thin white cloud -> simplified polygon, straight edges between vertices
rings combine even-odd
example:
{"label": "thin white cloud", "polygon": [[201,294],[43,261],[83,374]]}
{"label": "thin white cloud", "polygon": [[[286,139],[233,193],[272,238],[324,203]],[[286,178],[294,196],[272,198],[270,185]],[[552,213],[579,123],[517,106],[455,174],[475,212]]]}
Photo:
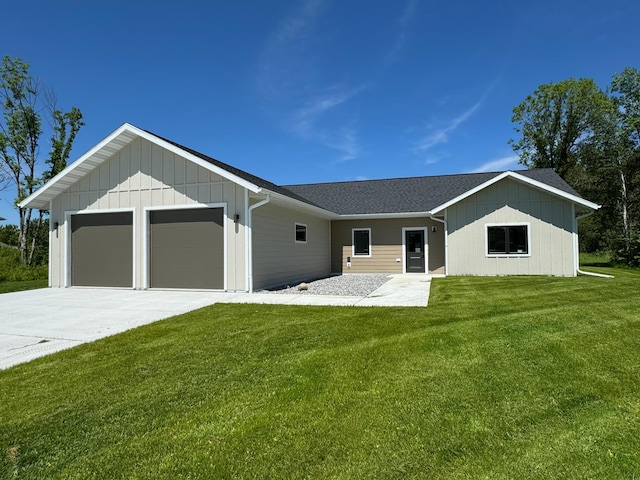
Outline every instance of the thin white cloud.
{"label": "thin white cloud", "polygon": [[519,157],[516,155],[510,155],[512,156],[502,157],[485,163],[473,170],[469,173],[480,173],[498,171],[509,170],[514,169],[518,167],[518,163]]}
{"label": "thin white cloud", "polygon": [[338,161],[345,161],[357,158],[360,152],[356,126],[355,115],[347,111],[346,103],[367,87],[363,86],[354,88],[335,82],[324,82],[320,80],[324,72],[317,63],[317,58],[314,54],[313,46],[318,37],[317,24],[326,0],[304,0],[299,7],[280,23],[269,36],[258,63],[256,81],[257,90],[268,103],[270,109],[278,112],[282,128],[290,134],[306,141],[313,142],[339,152],[340,156]]}
{"label": "thin white cloud", "polygon": [[418,152],[423,152],[439,144],[448,142],[451,133],[452,133],[461,125],[466,121],[480,108],[486,97],[484,94],[481,99],[471,107],[451,121],[444,127],[436,129],[430,132],[421,139],[414,150]]}
{"label": "thin white cloud", "polygon": [[258,90],[264,95],[271,98],[279,98],[290,93],[294,86],[299,87],[304,75],[314,68],[312,59],[303,53],[314,36],[314,27],[324,4],[324,0],[305,0],[299,7],[283,20],[280,24],[269,36],[258,61],[256,82]]}
{"label": "thin white cloud", "polygon": [[418,4],[418,0],[408,0],[405,5],[402,14],[397,22],[398,29],[395,41],[389,52],[385,55],[384,60],[385,63],[392,63],[396,61],[399,53],[405,45],[407,37],[407,31],[416,12]]}

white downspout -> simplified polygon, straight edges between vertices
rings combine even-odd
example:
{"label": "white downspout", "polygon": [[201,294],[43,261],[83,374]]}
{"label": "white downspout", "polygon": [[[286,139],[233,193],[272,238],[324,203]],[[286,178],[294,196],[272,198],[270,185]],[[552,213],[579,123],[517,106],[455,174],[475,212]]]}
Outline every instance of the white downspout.
{"label": "white downspout", "polygon": [[444,233],[445,267],[445,276],[448,275],[448,227],[446,219],[440,219],[435,217],[429,212],[429,218],[435,221],[442,223],[444,228]]}
{"label": "white downspout", "polygon": [[578,221],[589,216],[593,215],[594,211],[590,211],[590,212],[579,216],[574,218],[574,251],[575,265],[576,273],[586,275],[599,277],[604,278],[614,278],[614,276],[610,275],[584,271],[579,268],[579,256],[578,233]]}
{"label": "white downspout", "polygon": [[253,266],[252,243],[252,214],[253,210],[270,202],[270,196],[268,193],[265,199],[253,205],[249,206],[248,211],[246,230],[247,234],[246,236],[247,266],[247,288],[249,293],[253,293]]}

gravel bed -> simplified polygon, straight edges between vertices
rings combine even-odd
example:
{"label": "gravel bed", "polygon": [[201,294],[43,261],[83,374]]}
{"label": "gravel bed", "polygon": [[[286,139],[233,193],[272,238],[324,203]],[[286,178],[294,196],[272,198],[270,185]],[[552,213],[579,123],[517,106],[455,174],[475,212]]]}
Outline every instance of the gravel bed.
{"label": "gravel bed", "polygon": [[311,281],[305,282],[308,286],[308,290],[298,290],[298,284],[292,286],[288,285],[268,290],[261,290],[257,293],[290,294],[327,295],[356,296],[367,296],[378,288],[383,285],[392,278],[385,274],[347,274],[345,275],[337,275]]}

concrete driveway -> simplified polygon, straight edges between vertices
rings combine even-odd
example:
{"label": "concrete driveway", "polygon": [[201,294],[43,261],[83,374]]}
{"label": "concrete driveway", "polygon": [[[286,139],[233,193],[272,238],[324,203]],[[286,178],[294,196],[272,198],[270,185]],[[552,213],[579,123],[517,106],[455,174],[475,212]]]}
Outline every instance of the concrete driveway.
{"label": "concrete driveway", "polygon": [[115,290],[103,289],[68,289],[48,288],[0,295],[0,370],[47,354],[118,333],[165,318],[199,308],[216,302],[217,298],[211,298],[208,292]]}
{"label": "concrete driveway", "polygon": [[146,324],[216,303],[255,303],[301,305],[354,306],[427,306],[431,276],[425,275],[393,275],[391,280],[367,296],[306,295],[302,294],[285,295],[279,294],[190,291],[182,291],[76,288],[49,288],[4,294],[0,295],[0,370],[58,351],[125,331]]}

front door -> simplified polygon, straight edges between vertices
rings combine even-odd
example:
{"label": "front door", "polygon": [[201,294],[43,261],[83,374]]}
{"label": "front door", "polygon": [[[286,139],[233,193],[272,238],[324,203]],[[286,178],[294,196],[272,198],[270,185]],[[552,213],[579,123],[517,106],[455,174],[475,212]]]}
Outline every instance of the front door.
{"label": "front door", "polygon": [[406,273],[425,273],[425,239],[424,230],[407,230],[405,234],[406,258]]}

